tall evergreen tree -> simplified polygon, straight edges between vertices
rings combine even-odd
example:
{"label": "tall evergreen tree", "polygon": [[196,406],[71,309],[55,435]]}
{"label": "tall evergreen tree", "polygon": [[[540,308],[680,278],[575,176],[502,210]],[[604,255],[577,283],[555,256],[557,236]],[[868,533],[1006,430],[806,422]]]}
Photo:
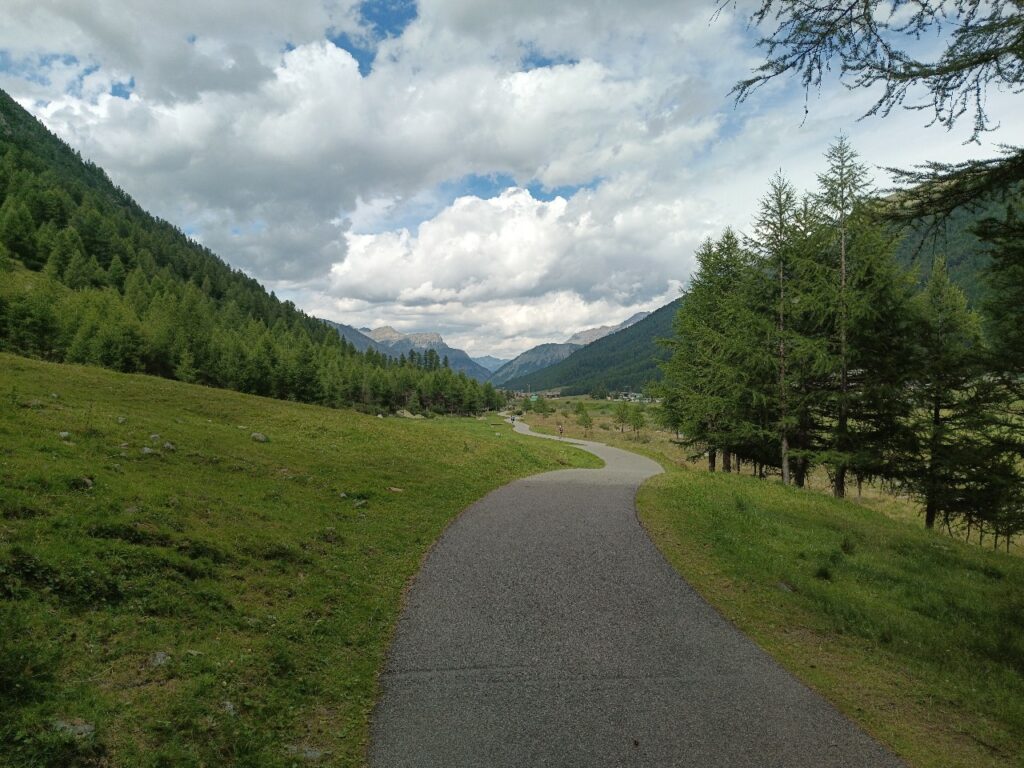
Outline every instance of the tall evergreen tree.
{"label": "tall evergreen tree", "polygon": [[948,525],[959,522],[980,522],[998,515],[998,511],[1013,502],[1016,468],[1005,438],[1005,424],[997,417],[998,389],[986,370],[980,318],[967,308],[963,293],[949,281],[943,260],[934,266],[929,282],[915,302],[919,320],[915,361],[916,377],[908,391],[913,408],[909,425],[915,438],[913,452],[905,460],[904,485],[925,507],[925,525],[931,529],[938,520]]}
{"label": "tall evergreen tree", "polygon": [[796,266],[794,249],[797,197],[795,189],[780,173],[776,173],[769,182],[769,190],[761,201],[749,246],[763,259],[765,273],[773,276],[769,305],[773,306],[775,322],[774,332],[771,336],[771,345],[775,351],[777,428],[783,484],[790,484],[789,434],[793,424],[791,416],[789,391],[791,384],[787,369],[792,344],[790,338],[793,334],[789,323],[787,302],[792,300],[792,283]]}
{"label": "tall evergreen tree", "polygon": [[840,136],[826,151],[827,170],[818,176],[819,189],[816,196],[819,209],[827,220],[832,231],[832,244],[836,260],[836,321],[835,325],[839,371],[838,390],[836,400],[836,419],[834,455],[837,459],[833,469],[833,489],[835,497],[845,496],[848,463],[845,457],[852,448],[848,445],[850,406],[849,377],[850,354],[849,345],[850,320],[849,303],[849,222],[855,207],[863,202],[868,188],[868,173],[866,167],[859,162],[857,154],[844,136]]}

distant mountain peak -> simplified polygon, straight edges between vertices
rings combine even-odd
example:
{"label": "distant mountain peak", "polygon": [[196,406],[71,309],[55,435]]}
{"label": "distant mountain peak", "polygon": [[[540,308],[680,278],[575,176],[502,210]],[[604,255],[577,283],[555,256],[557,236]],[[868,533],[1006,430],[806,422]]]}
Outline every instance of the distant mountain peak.
{"label": "distant mountain peak", "polygon": [[572,335],[566,342],[570,344],[586,345],[606,336],[626,328],[644,319],[652,313],[649,312],[638,312],[633,315],[621,323],[617,325],[602,326],[583,330]]}
{"label": "distant mountain peak", "polygon": [[444,343],[442,336],[437,333],[415,333],[405,334],[390,326],[382,326],[374,329],[364,328],[359,330],[375,341],[383,343],[391,343],[401,341],[408,341],[414,346],[418,347]]}

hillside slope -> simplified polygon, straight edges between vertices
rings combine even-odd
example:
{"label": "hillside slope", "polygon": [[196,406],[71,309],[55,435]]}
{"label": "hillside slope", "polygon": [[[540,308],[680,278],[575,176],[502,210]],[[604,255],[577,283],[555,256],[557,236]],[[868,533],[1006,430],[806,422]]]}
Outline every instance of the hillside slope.
{"label": "hillside slope", "polygon": [[368,348],[386,354],[386,351],[372,339],[353,327],[348,325],[328,320],[323,321],[334,328],[339,334],[343,338],[353,346],[358,352],[365,352]]}
{"label": "hillside slope", "polygon": [[151,216],[111,182],[99,167],[86,162],[4,93],[0,96],[0,349],[51,360],[97,365],[127,372],[140,372],[267,396],[339,407],[355,405],[369,409],[475,413],[502,403],[492,389],[438,366],[398,365],[370,347],[360,353],[331,326],[296,309],[168,223]]}
{"label": "hillside slope", "polygon": [[521,354],[501,367],[492,375],[491,382],[496,386],[501,386],[507,381],[530,374],[555,364],[566,358],[582,346],[578,344],[563,343],[561,344],[543,344],[532,348]]}
{"label": "hillside slope", "polygon": [[276,768],[320,760],[339,766],[361,765],[377,677],[405,587],[424,554],[454,515],[487,492],[519,476],[566,466],[594,466],[595,459],[566,445],[514,436],[499,418],[402,420],[273,400],[160,379],[0,355],[0,691],[0,765],[54,768],[69,766],[262,766]]}
{"label": "hillside slope", "polygon": [[596,341],[574,352],[562,361],[534,373],[509,380],[502,385],[507,389],[524,390],[530,387],[533,391],[560,388],[564,394],[579,394],[589,392],[600,386],[612,391],[630,389],[637,392],[649,381],[661,379],[661,372],[657,364],[668,357],[667,350],[657,343],[658,339],[671,337],[672,323],[681,299],[677,299],[633,325]]}
{"label": "hillside slope", "polygon": [[971,304],[977,306],[983,299],[986,291],[984,273],[990,261],[985,244],[970,230],[982,220],[989,217],[1002,219],[1005,214],[1006,203],[991,202],[977,211],[956,210],[942,225],[933,230],[923,228],[909,230],[897,246],[896,255],[898,262],[905,267],[916,266],[922,283],[927,279],[935,258],[940,256],[945,257],[950,278],[962,288]]}

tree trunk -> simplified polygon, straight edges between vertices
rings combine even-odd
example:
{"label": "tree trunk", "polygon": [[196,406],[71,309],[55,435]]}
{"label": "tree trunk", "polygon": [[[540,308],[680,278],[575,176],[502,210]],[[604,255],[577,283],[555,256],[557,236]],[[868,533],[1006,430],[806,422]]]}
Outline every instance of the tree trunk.
{"label": "tree trunk", "polygon": [[787,410],[786,405],[786,352],[784,339],[785,323],[784,305],[785,287],[785,277],[783,261],[780,254],[779,265],[779,282],[780,296],[778,321],[779,341],[779,385],[780,407],[781,466],[783,483],[788,486],[790,482],[790,473],[786,427]]}
{"label": "tree trunk", "polygon": [[933,529],[938,509],[938,505],[936,497],[937,493],[936,470],[935,466],[938,447],[939,428],[941,424],[941,403],[938,397],[933,398],[932,426],[929,444],[930,455],[927,469],[926,502],[926,515],[925,524],[927,529]]}
{"label": "tree trunk", "polygon": [[[848,382],[846,299],[847,267],[846,262],[846,244],[845,213],[840,215],[840,286],[839,309],[840,359],[840,392],[837,431],[837,447],[841,453],[846,451],[847,447],[846,435],[848,427],[848,406],[847,402]],[[847,467],[842,464],[836,468],[834,487],[834,497],[839,498],[845,497]]]}
{"label": "tree trunk", "polygon": [[710,472],[716,472],[716,463],[717,453],[716,449],[710,448],[708,452],[708,468]]}
{"label": "tree trunk", "polygon": [[796,487],[801,488],[805,487],[807,468],[807,459],[800,459],[796,461],[794,475],[794,483]]}
{"label": "tree trunk", "polygon": [[728,450],[723,450],[722,457],[723,472],[728,473],[732,472],[731,456],[731,452]]}
{"label": "tree trunk", "polygon": [[837,467],[834,479],[834,498],[844,498],[845,496],[847,467],[843,466]]}

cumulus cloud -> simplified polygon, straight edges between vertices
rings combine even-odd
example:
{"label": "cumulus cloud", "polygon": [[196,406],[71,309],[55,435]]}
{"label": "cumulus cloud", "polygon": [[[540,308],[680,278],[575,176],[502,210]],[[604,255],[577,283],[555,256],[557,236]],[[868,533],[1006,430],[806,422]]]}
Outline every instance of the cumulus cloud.
{"label": "cumulus cloud", "polygon": [[[917,112],[857,123],[870,103],[867,95],[825,90],[805,115],[803,94],[791,83],[775,83],[737,110],[726,94],[759,61],[748,28],[727,13],[711,24],[712,4],[681,4],[672,0],[549,2],[538,0],[422,0],[391,27],[357,0],[178,2],[99,0],[15,0],[0,33],[0,84],[152,211],[182,226],[225,258],[307,309],[344,322],[444,332],[479,353],[510,354],[535,342],[560,340],[580,328],[616,321],[674,298],[693,266],[692,253],[701,239],[731,225],[744,228],[769,175],[780,167],[800,186],[811,186],[827,142],[845,130],[869,162],[886,166],[933,158],[957,159],[979,151],[944,133],[924,130]],[[1007,125],[1023,116],[1013,98],[994,93],[990,104]],[[467,178],[509,180],[486,193],[460,188]]]}

